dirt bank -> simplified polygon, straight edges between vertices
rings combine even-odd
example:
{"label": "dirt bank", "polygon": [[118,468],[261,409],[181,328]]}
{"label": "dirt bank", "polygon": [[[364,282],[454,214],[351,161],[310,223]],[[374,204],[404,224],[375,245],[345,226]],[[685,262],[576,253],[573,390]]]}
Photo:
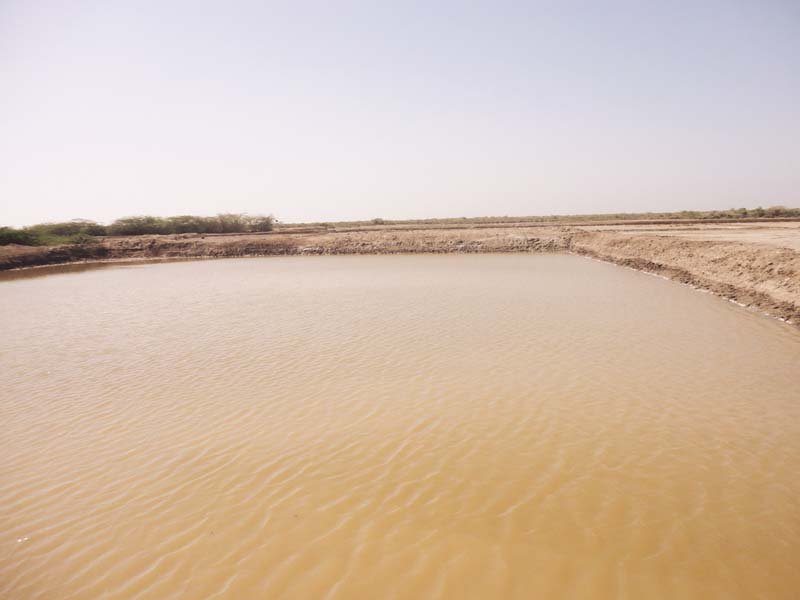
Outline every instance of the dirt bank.
{"label": "dirt bank", "polygon": [[555,228],[526,230],[513,228],[497,229],[465,229],[417,230],[373,230],[327,232],[277,233],[272,234],[147,236],[106,238],[97,243],[78,246],[36,247],[9,245],[0,248],[0,270],[92,260],[146,259],[263,256],[284,255],[433,253],[502,252],[536,252],[565,250],[563,231]]}
{"label": "dirt bank", "polygon": [[[642,231],[597,230],[573,227],[514,227],[406,230],[369,228],[364,230],[279,232],[263,235],[210,235],[150,236],[107,238],[95,244],[47,248],[18,246],[0,247],[0,270],[87,261],[138,260],[286,255],[432,253],[525,252],[571,252],[658,274],[700,288],[800,325],[800,253],[790,244],[755,243],[743,235],[745,241],[689,238],[667,228]],[[785,228],[776,239],[785,239]]]}
{"label": "dirt bank", "polygon": [[572,252],[659,275],[709,291],[726,298],[800,325],[800,252],[789,248],[744,242],[697,240],[665,235],[627,235],[622,233],[573,231],[566,244]]}

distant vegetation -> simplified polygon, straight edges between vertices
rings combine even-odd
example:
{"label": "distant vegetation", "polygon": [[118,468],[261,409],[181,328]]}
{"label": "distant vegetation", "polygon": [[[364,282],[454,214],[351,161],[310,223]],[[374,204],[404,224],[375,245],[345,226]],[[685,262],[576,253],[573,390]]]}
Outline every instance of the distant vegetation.
{"label": "distant vegetation", "polygon": [[106,227],[91,221],[80,220],[68,221],[70,222],[40,224],[21,229],[17,229],[6,227],[0,227],[0,245],[14,244],[31,245],[53,245],[68,244],[91,243],[97,236],[106,234]]}
{"label": "distant vegetation", "polygon": [[199,233],[203,234],[264,232],[273,230],[275,219],[271,216],[255,216],[240,214],[220,214],[213,217],[185,216],[167,217],[138,216],[121,218],[107,226],[92,221],[76,220],[60,223],[44,223],[20,229],[0,226],[0,245],[15,244],[36,245],[82,244],[96,242],[98,237],[118,235],[133,236],[137,235]]}
{"label": "distant vegetation", "polygon": [[[85,220],[76,220],[60,223],[44,223],[20,229],[0,226],[0,245],[16,244],[31,245],[85,244],[95,242],[102,236],[128,236],[162,234],[214,234],[268,232],[272,230],[276,222],[273,216],[256,216],[229,213],[208,217],[186,215],[171,217],[137,216],[121,218],[108,225]],[[788,218],[800,218],[800,208],[772,207],[745,208],[713,211],[692,211],[649,213],[632,213],[514,217],[513,216],[408,220],[391,220],[379,218],[363,221],[293,224],[282,224],[281,229],[289,231],[311,225],[319,227],[358,227],[404,225],[456,225],[548,223],[565,224],[584,222],[640,220],[648,221],[667,220],[734,220]]]}
{"label": "distant vegetation", "polygon": [[272,231],[275,221],[272,216],[253,216],[229,213],[210,217],[203,217],[186,215],[166,218],[147,216],[126,217],[115,221],[107,227],[107,235],[177,234],[188,233],[201,233],[205,234],[226,233],[263,232]]}
{"label": "distant vegetation", "polygon": [[767,218],[800,218],[800,208],[787,208],[780,205],[767,208],[760,207],[752,209],[743,208],[726,210],[634,213],[534,216],[508,216],[468,217],[398,220],[376,218],[366,221],[323,222],[287,224],[280,226],[284,229],[309,226],[328,227],[360,227],[374,225],[445,225],[472,224],[537,223],[562,223],[566,224],[578,222],[640,220],[711,220]]}

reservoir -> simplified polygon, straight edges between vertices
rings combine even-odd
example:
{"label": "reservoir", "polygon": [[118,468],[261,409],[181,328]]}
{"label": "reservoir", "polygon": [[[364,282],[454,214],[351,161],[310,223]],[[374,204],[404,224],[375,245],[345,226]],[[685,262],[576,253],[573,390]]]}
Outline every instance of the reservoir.
{"label": "reservoir", "polygon": [[36,277],[4,275],[0,283],[0,598],[48,598],[796,598],[800,589],[800,330],[681,284],[573,255],[508,255],[288,257],[110,266]]}

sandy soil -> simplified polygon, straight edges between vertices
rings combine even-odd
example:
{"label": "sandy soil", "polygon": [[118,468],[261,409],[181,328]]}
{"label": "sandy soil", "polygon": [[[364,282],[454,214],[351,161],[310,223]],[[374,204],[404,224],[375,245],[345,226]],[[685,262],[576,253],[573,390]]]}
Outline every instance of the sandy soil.
{"label": "sandy soil", "polygon": [[512,226],[424,228],[373,227],[341,230],[307,229],[265,234],[228,235],[179,235],[106,238],[99,243],[79,246],[42,247],[0,246],[0,270],[80,262],[313,254],[459,253],[482,252],[568,252],[592,257],[664,276],[697,287],[800,325],[800,222],[731,224],[629,224],[566,226]]}
{"label": "sandy soil", "polygon": [[688,239],[708,241],[724,241],[753,243],[769,245],[800,251],[800,222],[779,222],[766,224],[760,223],[756,224],[740,223],[707,225],[703,224],[693,225],[672,224],[668,225],[615,225],[580,227],[585,230],[592,231],[619,232],[631,234],[640,234],[663,235]]}

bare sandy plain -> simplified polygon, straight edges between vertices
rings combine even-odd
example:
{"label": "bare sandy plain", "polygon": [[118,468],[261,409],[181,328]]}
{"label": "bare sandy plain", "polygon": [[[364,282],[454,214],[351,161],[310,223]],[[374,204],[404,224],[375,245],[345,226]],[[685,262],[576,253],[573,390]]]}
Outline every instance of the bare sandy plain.
{"label": "bare sandy plain", "polygon": [[777,222],[769,223],[694,224],[690,225],[675,224],[661,225],[608,225],[581,227],[588,231],[663,235],[701,241],[716,241],[739,242],[761,244],[800,251],[800,222]]}

